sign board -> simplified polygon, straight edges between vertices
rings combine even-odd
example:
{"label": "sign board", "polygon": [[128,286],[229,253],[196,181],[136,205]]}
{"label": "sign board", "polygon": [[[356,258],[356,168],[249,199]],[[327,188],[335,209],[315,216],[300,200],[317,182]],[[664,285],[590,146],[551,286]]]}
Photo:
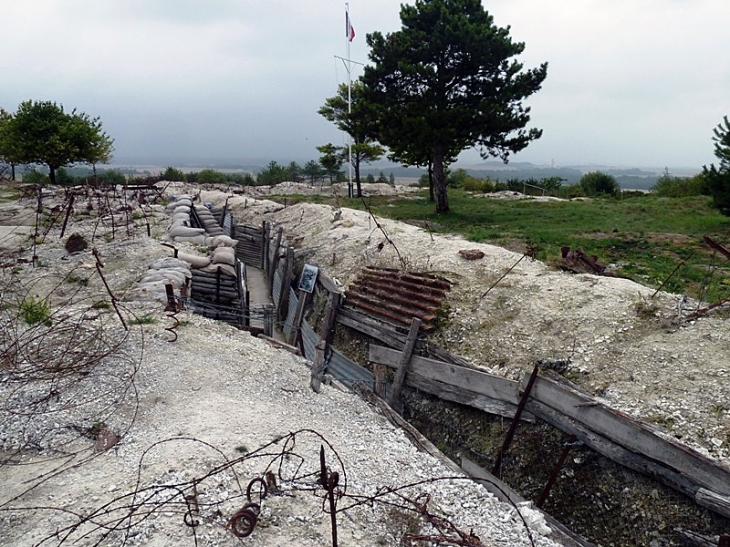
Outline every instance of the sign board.
{"label": "sign board", "polygon": [[318,267],[307,264],[305,264],[301,275],[298,288],[311,294],[314,289],[316,281],[318,274]]}

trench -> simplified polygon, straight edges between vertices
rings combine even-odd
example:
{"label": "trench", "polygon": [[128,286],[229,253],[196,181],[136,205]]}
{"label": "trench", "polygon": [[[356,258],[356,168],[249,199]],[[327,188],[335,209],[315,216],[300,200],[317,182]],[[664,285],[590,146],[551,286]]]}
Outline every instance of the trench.
{"label": "trench", "polygon": [[[639,545],[662,547],[686,545],[718,545],[685,542],[678,534],[679,529],[691,530],[710,538],[730,528],[730,520],[697,505],[694,501],[657,481],[615,463],[584,446],[575,446],[563,466],[556,472],[556,465],[569,440],[565,433],[541,421],[534,424],[520,424],[512,446],[505,458],[500,478],[527,499],[538,500],[553,472],[557,473],[557,479],[543,507],[546,513],[597,546],[629,547]],[[465,456],[486,469],[490,469],[511,421],[461,404],[445,401],[412,388],[403,391],[403,417],[455,463]],[[259,310],[275,306],[274,299],[281,302],[281,291],[292,292],[300,265],[284,264],[282,248],[277,245],[270,249],[271,235],[264,226],[260,231],[262,244],[254,253],[260,260],[247,259],[246,280],[251,312],[251,331],[261,327]],[[334,326],[334,343],[356,367],[368,373],[367,345],[375,340],[341,324]],[[319,332],[325,306],[320,295],[310,306],[311,321]],[[280,329],[274,329],[273,337],[282,341],[286,338]],[[329,363],[332,376],[342,375],[341,370]],[[346,384],[353,369],[348,368],[341,379]],[[275,287],[268,287],[273,277]]]}

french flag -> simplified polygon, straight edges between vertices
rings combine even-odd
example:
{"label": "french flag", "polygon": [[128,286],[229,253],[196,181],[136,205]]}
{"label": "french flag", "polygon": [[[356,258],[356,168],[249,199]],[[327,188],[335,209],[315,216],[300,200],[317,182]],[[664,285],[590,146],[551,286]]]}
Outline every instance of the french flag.
{"label": "french flag", "polygon": [[351,24],[348,11],[347,13],[346,11],[346,37],[351,43],[355,37],[355,33],[354,29]]}

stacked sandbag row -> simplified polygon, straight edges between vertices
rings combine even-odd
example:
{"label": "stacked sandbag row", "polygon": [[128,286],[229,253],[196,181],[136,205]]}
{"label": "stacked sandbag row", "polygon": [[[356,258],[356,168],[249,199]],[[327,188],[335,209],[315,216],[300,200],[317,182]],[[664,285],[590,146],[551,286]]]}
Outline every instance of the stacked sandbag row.
{"label": "stacked sandbag row", "polygon": [[225,307],[238,307],[243,296],[240,289],[235,251],[236,240],[224,235],[211,237],[212,252],[209,265],[193,270],[191,296],[192,300],[208,302]]}
{"label": "stacked sandbag row", "polygon": [[156,300],[167,303],[166,284],[173,285],[175,295],[179,295],[181,287],[189,284],[188,280],[191,278],[191,272],[190,265],[187,261],[176,258],[169,257],[159,259],[152,263],[148,270],[129,292],[126,299],[139,301]]}
{"label": "stacked sandbag row", "polygon": [[194,227],[191,218],[191,211],[193,207],[192,197],[188,195],[174,196],[173,200],[167,205],[166,210],[171,216],[171,225],[168,231],[168,237],[175,242],[185,242],[203,245],[206,243],[206,232],[204,228]]}
{"label": "stacked sandbag row", "polygon": [[215,218],[210,209],[204,205],[199,204],[194,206],[194,209],[201,226],[209,236],[216,236],[223,235],[224,232],[219,223]]}

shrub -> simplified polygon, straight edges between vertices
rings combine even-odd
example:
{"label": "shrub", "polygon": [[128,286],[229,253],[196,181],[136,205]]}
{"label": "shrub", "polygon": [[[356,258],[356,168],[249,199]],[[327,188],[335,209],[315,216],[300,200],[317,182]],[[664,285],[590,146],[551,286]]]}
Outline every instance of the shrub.
{"label": "shrub", "polygon": [[211,169],[202,169],[197,175],[197,182],[204,184],[226,184],[227,180],[226,175],[218,171]]}
{"label": "shrub", "polygon": [[51,326],[51,309],[49,304],[44,300],[31,296],[21,302],[20,307],[24,321],[28,324],[31,325],[42,323],[47,326]]}
{"label": "shrub", "polygon": [[650,190],[657,195],[663,197],[684,197],[698,195],[708,194],[709,191],[706,179],[701,173],[690,178],[684,177],[671,176],[666,168],[664,172],[659,178]]}
{"label": "shrub", "polygon": [[25,172],[22,176],[22,182],[27,184],[40,185],[45,185],[50,184],[50,180],[47,174],[41,172],[35,169],[30,170]]}
{"label": "shrub", "polygon": [[620,191],[620,187],[615,177],[601,172],[597,171],[587,173],[582,176],[580,180],[580,184],[586,196],[594,196],[607,195],[616,196]]}
{"label": "shrub", "polygon": [[125,176],[121,172],[114,170],[107,170],[99,172],[97,179],[101,184],[106,185],[125,185],[127,181]]}
{"label": "shrub", "polygon": [[180,170],[172,167],[168,167],[161,175],[162,179],[170,181],[185,181],[186,179],[185,174]]}

